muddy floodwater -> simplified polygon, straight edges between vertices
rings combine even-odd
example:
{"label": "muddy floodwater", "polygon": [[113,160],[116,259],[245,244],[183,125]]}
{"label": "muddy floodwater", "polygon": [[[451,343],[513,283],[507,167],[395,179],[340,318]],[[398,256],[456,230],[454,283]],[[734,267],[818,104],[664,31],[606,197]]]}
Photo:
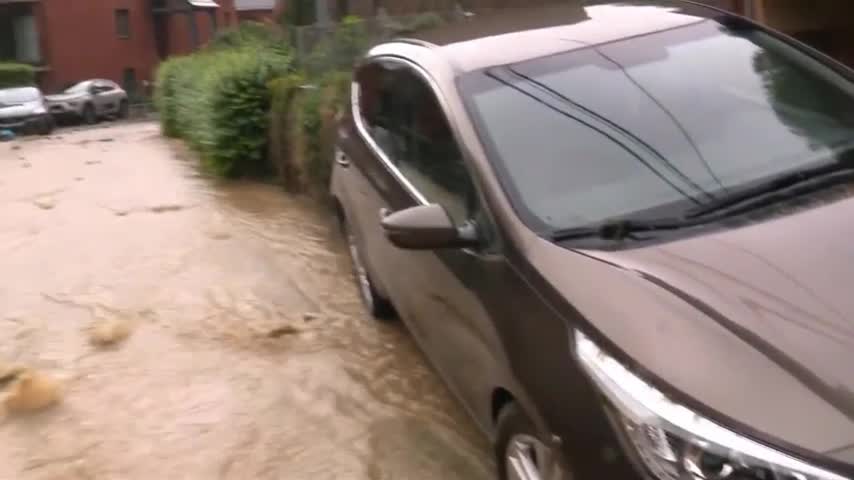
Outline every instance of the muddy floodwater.
{"label": "muddy floodwater", "polygon": [[[0,422],[0,480],[303,479],[488,479],[493,474],[486,442],[437,378],[402,327],[375,323],[367,317],[358,299],[344,251],[326,211],[268,184],[219,182],[199,174],[191,157],[178,145],[160,137],[156,124],[141,123],[65,132],[46,138],[0,144],[0,361],[23,364],[57,377],[63,384],[63,403],[36,415],[7,414]],[[128,338],[107,347],[92,344],[92,327],[100,322],[116,322],[129,328]]]}

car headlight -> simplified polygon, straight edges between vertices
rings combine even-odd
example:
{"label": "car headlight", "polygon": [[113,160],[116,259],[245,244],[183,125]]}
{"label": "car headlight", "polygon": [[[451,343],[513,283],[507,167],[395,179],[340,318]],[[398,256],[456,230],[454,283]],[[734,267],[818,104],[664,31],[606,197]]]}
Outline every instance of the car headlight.
{"label": "car headlight", "polygon": [[641,460],[652,474],[663,480],[731,479],[736,480],[850,480],[832,472],[812,465],[787,454],[736,433],[667,398],[664,394],[644,381],[602,350],[588,336],[576,331],[575,339],[576,353],[583,367],[617,409],[625,432]]}

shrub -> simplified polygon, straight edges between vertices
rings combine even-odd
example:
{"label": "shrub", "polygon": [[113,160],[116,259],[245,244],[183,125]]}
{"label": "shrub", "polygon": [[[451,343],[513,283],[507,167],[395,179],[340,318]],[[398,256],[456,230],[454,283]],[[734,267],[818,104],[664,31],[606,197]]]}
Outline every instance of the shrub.
{"label": "shrub", "polygon": [[269,130],[269,158],[278,178],[289,190],[296,191],[304,190],[306,182],[298,176],[301,169],[295,166],[298,161],[297,155],[304,150],[302,146],[294,144],[296,137],[292,132],[291,126],[294,118],[292,106],[296,97],[305,83],[304,76],[297,74],[293,74],[286,77],[275,79],[270,83],[271,101],[271,106]]}
{"label": "shrub", "polygon": [[163,134],[171,137],[175,137],[179,135],[177,112],[177,105],[176,92],[178,79],[178,74],[181,70],[182,65],[189,63],[188,57],[174,57],[162,63],[158,67],[154,96],[154,105],[160,116],[161,127]]}
{"label": "shrub", "polygon": [[238,27],[220,31],[215,36],[206,48],[210,50],[242,48],[251,46],[278,51],[284,54],[288,54],[288,42],[286,38],[286,34],[281,28],[258,22],[249,21],[247,22],[241,22]]}
{"label": "shrub", "polygon": [[266,85],[273,79],[287,74],[290,68],[291,58],[287,50],[280,46],[274,49],[251,41],[234,48],[211,48],[190,56],[167,60],[158,70],[157,82],[156,105],[161,115],[161,123],[164,134],[181,137],[202,155],[204,164],[216,174],[231,177],[263,174],[269,171],[266,146],[270,104],[270,91]]}
{"label": "shrub", "polygon": [[11,63],[4,63],[0,62],[0,88],[6,88],[11,87],[31,85],[35,83],[35,71],[33,67],[25,64]]}
{"label": "shrub", "polygon": [[316,8],[313,0],[294,0],[287,3],[286,9],[281,14],[280,22],[286,26],[301,26],[314,24],[316,20]]}
{"label": "shrub", "polygon": [[350,80],[350,73],[334,72],[321,77],[316,84],[304,85],[302,77],[296,76],[273,83],[273,107],[271,127],[271,154],[281,179],[290,191],[321,193],[326,191],[330,177],[334,151],[337,117],[346,103]]}
{"label": "shrub", "polygon": [[370,44],[370,38],[366,25],[361,18],[347,15],[328,38],[316,45],[305,59],[303,66],[310,75],[319,76],[325,72],[351,69],[354,63],[368,48]]}
{"label": "shrub", "polygon": [[446,22],[439,14],[430,12],[415,15],[394,26],[390,29],[392,35],[397,36],[412,34],[419,31],[432,29],[442,25]]}

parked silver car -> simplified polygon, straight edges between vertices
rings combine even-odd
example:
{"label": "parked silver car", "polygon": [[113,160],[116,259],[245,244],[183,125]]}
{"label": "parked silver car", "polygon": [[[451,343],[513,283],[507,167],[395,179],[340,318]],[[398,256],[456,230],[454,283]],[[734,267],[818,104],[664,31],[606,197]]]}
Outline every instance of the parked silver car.
{"label": "parked silver car", "polygon": [[90,124],[96,123],[101,118],[109,117],[126,118],[129,110],[128,95],[119,85],[109,80],[95,79],[81,82],[69,88],[60,94],[46,96],[50,113],[59,118],[68,117],[81,120],[85,123]]}
{"label": "parked silver car", "polygon": [[48,112],[44,97],[39,89],[34,87],[19,87],[17,88],[0,89],[0,130],[10,130],[20,133],[37,133],[45,135],[49,134],[53,131],[54,125],[53,118]]}

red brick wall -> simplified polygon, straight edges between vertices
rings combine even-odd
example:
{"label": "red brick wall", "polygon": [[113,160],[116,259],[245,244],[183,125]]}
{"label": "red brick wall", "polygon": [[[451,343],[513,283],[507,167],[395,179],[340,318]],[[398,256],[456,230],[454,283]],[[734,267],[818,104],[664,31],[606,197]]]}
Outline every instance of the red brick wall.
{"label": "red brick wall", "polygon": [[[42,87],[48,91],[55,91],[70,83],[90,78],[107,78],[122,84],[124,70],[129,67],[135,69],[138,82],[151,79],[160,60],[157,50],[154,21],[149,0],[42,0],[36,11],[41,36],[43,57],[50,69],[41,76]],[[193,49],[191,30],[185,14],[173,13],[168,18],[167,53],[171,55],[190,53]],[[221,8],[216,11],[218,29],[235,25],[238,21],[234,6],[234,0],[218,0]],[[195,14],[198,26],[199,45],[204,45],[212,38],[214,31],[208,12],[198,10]],[[126,39],[120,38],[116,33],[115,9],[129,9],[130,37]]]}
{"label": "red brick wall", "polygon": [[274,21],[274,12],[269,10],[246,10],[242,11],[238,11],[237,15],[240,21],[252,21],[266,23],[270,23]]}
{"label": "red brick wall", "polygon": [[235,7],[235,0],[218,0],[217,2],[220,6],[217,14],[218,28],[233,26],[238,23],[238,16]]}
{"label": "red brick wall", "polygon": [[[43,0],[39,16],[43,52],[50,69],[43,77],[43,86],[48,91],[60,88],[66,84],[93,77],[107,78],[121,83],[124,68],[135,68],[138,80],[149,79],[157,60],[152,21],[147,0],[88,0],[84,1],[52,0]],[[120,38],[116,33],[115,9],[129,9],[130,37],[126,39]]]}

